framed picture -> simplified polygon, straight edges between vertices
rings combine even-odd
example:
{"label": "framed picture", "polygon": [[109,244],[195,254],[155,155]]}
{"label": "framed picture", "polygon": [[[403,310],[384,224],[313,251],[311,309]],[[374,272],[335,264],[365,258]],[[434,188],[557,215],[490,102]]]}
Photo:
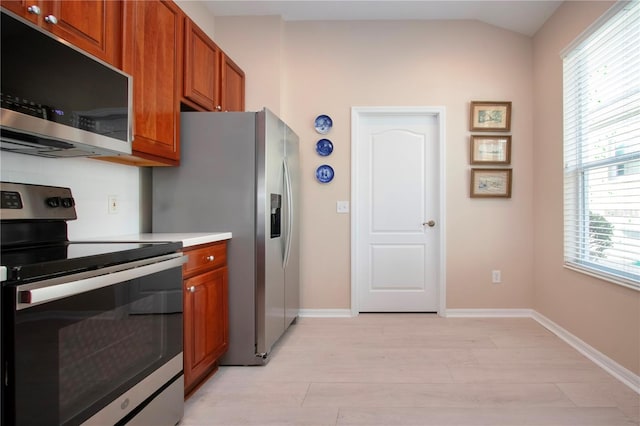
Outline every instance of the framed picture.
{"label": "framed picture", "polygon": [[511,111],[511,102],[476,101],[472,101],[470,105],[470,131],[510,131]]}
{"label": "framed picture", "polygon": [[491,198],[495,197],[502,198],[511,198],[512,169],[489,169],[471,168],[471,189],[470,196],[473,198]]}
{"label": "framed picture", "polygon": [[495,136],[471,135],[470,146],[470,154],[471,164],[486,165],[505,165],[510,164],[511,158],[511,136]]}

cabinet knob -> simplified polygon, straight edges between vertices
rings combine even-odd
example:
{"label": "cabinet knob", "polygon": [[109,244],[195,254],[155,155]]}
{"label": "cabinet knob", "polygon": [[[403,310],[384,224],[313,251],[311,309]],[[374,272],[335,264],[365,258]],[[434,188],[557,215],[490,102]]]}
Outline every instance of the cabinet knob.
{"label": "cabinet knob", "polygon": [[48,15],[43,19],[48,23],[54,25],[55,25],[58,23],[58,19],[53,15]]}
{"label": "cabinet knob", "polygon": [[196,292],[195,291],[195,286],[190,286],[192,287],[188,287],[187,290],[192,293]]}
{"label": "cabinet knob", "polygon": [[223,110],[222,109],[221,105],[217,105],[219,106],[216,106],[216,110],[219,111]]}
{"label": "cabinet knob", "polygon": [[36,5],[32,5],[27,8],[28,13],[36,15],[40,15],[41,13],[41,9]]}
{"label": "cabinet knob", "polygon": [[206,257],[206,260],[210,262],[214,260],[216,258],[212,255],[210,255]]}

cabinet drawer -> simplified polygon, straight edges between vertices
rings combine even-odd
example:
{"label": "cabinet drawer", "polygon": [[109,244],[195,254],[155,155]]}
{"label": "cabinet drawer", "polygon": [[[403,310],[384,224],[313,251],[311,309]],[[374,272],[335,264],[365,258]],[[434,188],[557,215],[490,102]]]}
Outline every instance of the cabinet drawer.
{"label": "cabinet drawer", "polygon": [[208,270],[217,268],[226,265],[226,241],[222,241],[211,244],[198,246],[194,248],[185,250],[184,254],[188,256],[187,263],[184,264],[183,269],[183,275],[186,277]]}

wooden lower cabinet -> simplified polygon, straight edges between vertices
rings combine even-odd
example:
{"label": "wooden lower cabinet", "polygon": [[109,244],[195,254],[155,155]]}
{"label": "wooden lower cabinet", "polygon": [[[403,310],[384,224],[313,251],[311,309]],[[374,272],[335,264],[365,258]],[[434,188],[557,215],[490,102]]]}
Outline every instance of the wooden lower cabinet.
{"label": "wooden lower cabinet", "polygon": [[228,272],[226,264],[226,241],[186,248],[184,254],[190,257],[183,268],[184,287],[184,355],[185,397],[190,394],[212,373],[217,369],[217,361],[226,351],[228,347]]}

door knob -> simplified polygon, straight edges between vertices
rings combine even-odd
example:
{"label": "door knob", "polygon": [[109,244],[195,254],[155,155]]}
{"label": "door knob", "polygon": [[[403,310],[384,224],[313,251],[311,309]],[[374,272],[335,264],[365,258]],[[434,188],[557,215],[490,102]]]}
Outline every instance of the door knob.
{"label": "door knob", "polygon": [[434,220],[429,220],[431,221],[425,222],[421,225],[425,226],[426,225],[430,227],[434,227],[436,223]]}

